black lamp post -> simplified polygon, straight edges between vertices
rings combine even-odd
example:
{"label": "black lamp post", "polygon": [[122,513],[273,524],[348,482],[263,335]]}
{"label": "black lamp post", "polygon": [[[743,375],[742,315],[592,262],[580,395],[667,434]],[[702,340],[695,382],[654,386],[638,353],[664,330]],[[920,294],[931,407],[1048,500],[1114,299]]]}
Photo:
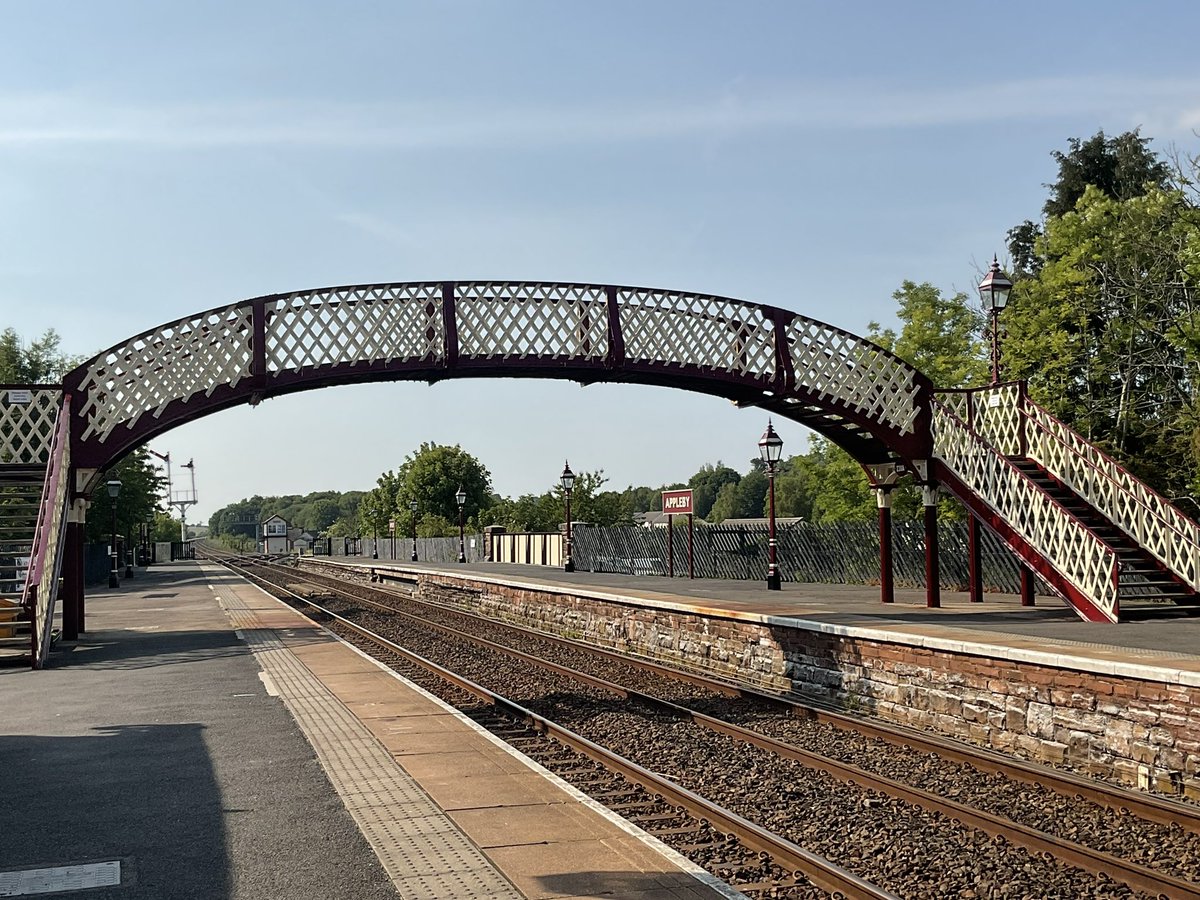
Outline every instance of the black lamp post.
{"label": "black lamp post", "polygon": [[135,573],[133,566],[133,532],[131,526],[126,535],[126,545],[124,549],[125,565],[125,577],[133,577]]}
{"label": "black lamp post", "polygon": [[464,507],[466,498],[466,494],[461,485],[455,495],[458,508],[458,513],[460,537],[460,546],[458,560],[459,563],[466,563],[464,535]]}
{"label": "black lamp post", "polygon": [[110,564],[109,588],[119,588],[118,558],[117,551],[117,500],[123,483],[118,479],[114,478],[107,481],[106,486],[107,492],[111,502],[112,510],[111,533]]}
{"label": "black lamp post", "polygon": [[374,516],[372,518],[373,532],[372,559],[378,559],[378,519]]}
{"label": "black lamp post", "polygon": [[395,547],[395,539],[396,521],[393,515],[389,520],[390,545],[389,558],[395,560],[396,556]]}
{"label": "black lamp post", "polygon": [[783,442],[774,430],[769,419],[768,425],[759,442],[760,455],[767,467],[768,483],[769,564],[766,584],[767,590],[781,590],[781,577],[778,569],[775,512],[775,492],[774,488],[775,468],[781,457]]}
{"label": "black lamp post", "polygon": [[145,563],[148,567],[153,561],[153,530],[156,519],[155,510],[151,509],[147,514],[146,529],[146,541],[144,551],[144,557]]}
{"label": "black lamp post", "polygon": [[984,309],[990,312],[991,319],[992,385],[1000,384],[1001,375],[998,318],[1000,313],[1006,306],[1013,284],[1000,269],[995,255],[990,268],[978,287]]}
{"label": "black lamp post", "polygon": [[418,561],[417,544],[417,519],[416,515],[419,503],[415,500],[410,500],[409,504],[409,508],[412,515],[412,548],[411,561],[415,562]]}
{"label": "black lamp post", "polygon": [[564,572],[571,572],[575,570],[572,555],[572,531],[571,508],[571,494],[575,477],[569,466],[569,462],[565,462],[563,471],[560,477],[560,483],[565,495],[565,530],[564,553]]}

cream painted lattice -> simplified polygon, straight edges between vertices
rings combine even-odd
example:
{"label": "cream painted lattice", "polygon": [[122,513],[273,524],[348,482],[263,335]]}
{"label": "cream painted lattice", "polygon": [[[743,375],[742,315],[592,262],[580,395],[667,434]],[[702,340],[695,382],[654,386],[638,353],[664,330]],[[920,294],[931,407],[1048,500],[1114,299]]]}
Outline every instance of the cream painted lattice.
{"label": "cream painted lattice", "polygon": [[977,434],[1003,454],[1010,456],[1023,455],[1022,444],[1022,420],[1019,412],[1022,400],[1020,386],[1016,384],[1006,384],[970,392],[973,418],[968,420]]}
{"label": "cream painted lattice", "polygon": [[455,284],[455,307],[459,353],[461,357],[477,357],[499,359],[530,357],[604,359],[608,351],[608,314],[606,297],[602,288],[590,286],[515,283],[468,282]]}
{"label": "cream painted lattice", "polygon": [[811,319],[798,316],[787,327],[787,337],[797,384],[806,386],[824,398],[835,399],[866,414],[872,420],[889,425],[902,435],[913,432],[920,413],[920,391],[915,370],[870,342]]}
{"label": "cream painted lattice", "polygon": [[50,457],[50,449],[59,415],[62,391],[54,388],[31,388],[27,389],[31,396],[31,403],[11,403],[9,389],[0,390],[0,464],[46,464]]}
{"label": "cream painted lattice", "polygon": [[54,610],[61,567],[66,508],[69,503],[70,469],[70,399],[64,395],[48,452],[48,467],[41,498],[22,598],[22,607],[34,607],[34,623],[33,666],[39,669],[49,651]]}
{"label": "cream painted lattice", "polygon": [[775,374],[774,324],[760,307],[718,297],[674,292],[622,289],[618,294],[626,359],[726,372],[744,376],[772,379]]}
{"label": "cream painted lattice", "polygon": [[169,403],[181,399],[184,403],[197,394],[208,396],[221,385],[235,386],[250,374],[252,358],[252,306],[247,302],[181,319],[103,353],[90,364],[79,387],[86,399],[81,410],[87,424],[81,439],[105,441],[120,424],[132,428],[145,412],[158,418]]}
{"label": "cream painted lattice", "polygon": [[268,303],[265,342],[268,372],[296,371],[344,364],[422,360],[437,364],[444,358],[444,333],[441,283],[423,283],[296,293]]}
{"label": "cream painted lattice", "polygon": [[955,476],[993,510],[1048,563],[1111,621],[1116,623],[1118,611],[1117,582],[1117,560],[1115,552],[1026,477],[1004,456],[986,443],[938,399],[933,402],[934,453]]}
{"label": "cream painted lattice", "polygon": [[1200,590],[1200,528],[1162,497],[1132,475],[1077,433],[1036,404],[1029,402],[1022,420],[1027,430],[1028,455],[1125,532],[1195,590]]}

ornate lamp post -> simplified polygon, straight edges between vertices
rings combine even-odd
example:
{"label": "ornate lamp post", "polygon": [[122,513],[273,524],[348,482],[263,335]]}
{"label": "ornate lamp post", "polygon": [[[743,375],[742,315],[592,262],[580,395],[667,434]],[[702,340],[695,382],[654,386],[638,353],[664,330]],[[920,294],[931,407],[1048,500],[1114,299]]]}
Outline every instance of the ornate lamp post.
{"label": "ornate lamp post", "polygon": [[417,544],[417,524],[416,515],[418,507],[418,502],[412,499],[409,503],[409,508],[412,515],[412,548],[411,561],[415,562],[418,561]]}
{"label": "ornate lamp post", "polygon": [[114,478],[107,481],[106,488],[111,501],[112,510],[109,588],[119,588],[118,558],[117,547],[117,500],[123,483],[118,479]]}
{"label": "ornate lamp post", "polygon": [[1001,376],[998,318],[1000,313],[1006,306],[1013,284],[1000,269],[995,255],[990,268],[978,287],[984,309],[990,312],[991,319],[992,385],[999,384]]}
{"label": "ornate lamp post", "polygon": [[156,519],[155,510],[151,509],[147,514],[146,529],[146,539],[144,551],[144,557],[145,563],[148,567],[153,561],[153,532]]}
{"label": "ornate lamp post", "polygon": [[769,498],[768,509],[769,539],[769,564],[766,584],[767,590],[781,590],[781,578],[777,564],[777,552],[775,510],[775,468],[781,457],[783,442],[774,430],[770,421],[758,444],[761,458],[766,465],[769,485],[768,494]]}
{"label": "ornate lamp post", "polygon": [[560,477],[560,483],[565,495],[565,530],[564,553],[564,572],[571,572],[575,570],[572,555],[572,531],[571,508],[571,494],[575,478],[574,474],[569,467],[569,462],[565,461],[564,469]]}
{"label": "ornate lamp post", "polygon": [[127,531],[126,540],[126,545],[124,549],[125,567],[125,577],[134,577],[135,573],[133,566],[134,561],[133,554],[133,531],[131,525]]}
{"label": "ornate lamp post", "polygon": [[458,508],[458,520],[460,536],[460,545],[458,559],[459,563],[466,563],[464,535],[464,507],[466,498],[466,494],[461,485],[455,495]]}

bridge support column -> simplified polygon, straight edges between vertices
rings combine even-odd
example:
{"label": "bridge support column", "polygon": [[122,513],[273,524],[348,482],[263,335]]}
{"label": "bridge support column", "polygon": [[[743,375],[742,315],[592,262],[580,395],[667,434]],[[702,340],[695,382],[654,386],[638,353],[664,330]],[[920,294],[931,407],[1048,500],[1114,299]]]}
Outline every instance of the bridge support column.
{"label": "bridge support column", "polygon": [[62,607],[63,636],[64,640],[77,640],[80,633],[85,632],[84,601],[84,561],[87,500],[75,499],[68,512],[62,565],[63,579]]}
{"label": "bridge support column", "polygon": [[926,587],[926,605],[930,608],[940,608],[940,582],[938,532],[938,490],[936,485],[923,485],[922,490],[922,499],[924,507],[924,530],[926,558],[925,562],[927,589]]}
{"label": "bridge support column", "polygon": [[881,603],[894,603],[894,569],[892,551],[892,501],[890,487],[875,487],[878,510],[879,525]]}
{"label": "bridge support column", "polygon": [[1035,605],[1035,576],[1033,571],[1027,564],[1021,563],[1020,570],[1021,605],[1025,607],[1031,607]]}
{"label": "bridge support column", "polygon": [[982,566],[981,553],[981,524],[978,518],[973,514],[968,514],[968,550],[969,600],[973,603],[983,602]]}

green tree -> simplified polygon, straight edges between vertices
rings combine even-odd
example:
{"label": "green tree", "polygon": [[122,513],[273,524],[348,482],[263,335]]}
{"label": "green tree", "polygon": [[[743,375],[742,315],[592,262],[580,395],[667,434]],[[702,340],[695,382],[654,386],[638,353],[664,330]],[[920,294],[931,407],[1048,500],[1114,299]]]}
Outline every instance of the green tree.
{"label": "green tree", "polygon": [[698,517],[707,519],[716,500],[718,492],[726,484],[737,484],[741,479],[740,473],[718,461],[716,465],[704,464],[689,480],[688,485],[693,491],[693,505],[695,513]]}
{"label": "green tree", "polygon": [[[137,537],[149,518],[159,521],[159,498],[166,481],[150,460],[148,452],[143,448],[137,448],[108,470],[103,481],[118,479],[122,486],[115,502],[117,518],[117,534]],[[89,542],[107,542],[111,536],[114,504],[103,482],[94,492],[87,515],[86,535]],[[177,523],[171,541],[180,539]]]}
{"label": "green tree", "polygon": [[983,322],[982,314],[970,305],[967,295],[960,292],[948,297],[943,296],[940,290],[927,282],[918,284],[906,279],[892,296],[899,306],[897,314],[902,326],[898,335],[893,329],[880,330],[879,323],[871,322],[868,327],[870,339],[909,363],[928,376],[936,387],[944,389],[979,385],[986,382],[988,369],[986,351],[979,335]]}
{"label": "green tree", "polygon": [[[1152,189],[1164,189],[1170,184],[1171,170],[1148,146],[1149,140],[1133,130],[1109,139],[1101,130],[1087,140],[1069,139],[1067,152],[1053,151],[1059,169],[1056,181],[1046,185],[1050,192],[1042,211],[1047,218],[1060,217],[1073,210],[1088,188],[1093,187],[1109,198],[1119,201],[1132,199]],[[1017,277],[1037,275],[1046,260],[1038,246],[1043,228],[1029,219],[1008,232],[1008,246]]]}
{"label": "green tree", "polygon": [[766,499],[768,480],[765,473],[756,468],[752,468],[747,474],[741,477],[737,483],[725,483],[719,490],[715,501],[710,512],[710,519],[715,522],[720,522],[730,518],[759,518],[765,516]]}
{"label": "green tree", "polygon": [[422,521],[428,516],[440,516],[448,521],[457,523],[459,514],[455,496],[461,486],[466,495],[463,515],[467,518],[477,518],[482,510],[491,504],[491,475],[480,461],[457,445],[449,446],[426,442],[407,457],[397,473],[398,482],[397,501],[400,508],[407,509],[410,499],[418,503],[418,516]]}
{"label": "green tree", "polygon": [[1008,373],[1028,379],[1032,397],[1115,456],[1169,497],[1196,497],[1200,478],[1197,392],[1200,358],[1200,213],[1182,191],[1155,189],[1125,200],[1115,199],[1097,188],[1087,188],[1073,210],[1049,219],[1037,247],[1044,264],[1036,276],[1018,281],[1006,318],[1004,353]]}
{"label": "green tree", "polygon": [[76,364],[75,359],[60,352],[60,337],[53,329],[49,329],[39,338],[34,340],[26,346],[13,328],[9,327],[0,332],[0,383],[21,384],[52,383],[60,382],[63,375]]}

